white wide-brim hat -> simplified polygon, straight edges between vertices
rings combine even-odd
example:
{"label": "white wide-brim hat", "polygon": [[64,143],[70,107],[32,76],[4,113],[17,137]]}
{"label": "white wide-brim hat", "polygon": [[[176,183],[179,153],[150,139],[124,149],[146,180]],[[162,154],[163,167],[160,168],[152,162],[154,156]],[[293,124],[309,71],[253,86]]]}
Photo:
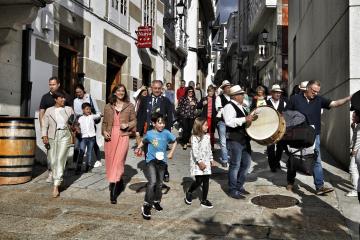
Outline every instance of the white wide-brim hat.
{"label": "white wide-brim hat", "polygon": [[222,89],[227,86],[231,86],[231,84],[228,80],[224,80],[221,85],[220,88]]}
{"label": "white wide-brim hat", "polygon": [[275,84],[274,84],[271,89],[271,92],[283,92],[283,91],[280,86],[281,85]]}
{"label": "white wide-brim hat", "polygon": [[239,85],[235,85],[230,88],[229,96],[239,95],[240,94],[244,94],[245,92]]}

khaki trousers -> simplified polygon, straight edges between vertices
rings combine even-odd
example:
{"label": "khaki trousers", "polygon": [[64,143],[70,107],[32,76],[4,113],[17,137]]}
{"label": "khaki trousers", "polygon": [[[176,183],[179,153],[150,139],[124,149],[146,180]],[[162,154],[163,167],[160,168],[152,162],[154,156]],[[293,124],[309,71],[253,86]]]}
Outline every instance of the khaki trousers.
{"label": "khaki trousers", "polygon": [[63,180],[63,176],[66,163],[69,149],[71,144],[71,135],[69,129],[64,129],[66,130],[57,130],[55,134],[55,139],[49,139],[50,148],[48,151],[48,158],[50,162],[51,166],[52,174],[53,178],[54,186],[59,186]]}

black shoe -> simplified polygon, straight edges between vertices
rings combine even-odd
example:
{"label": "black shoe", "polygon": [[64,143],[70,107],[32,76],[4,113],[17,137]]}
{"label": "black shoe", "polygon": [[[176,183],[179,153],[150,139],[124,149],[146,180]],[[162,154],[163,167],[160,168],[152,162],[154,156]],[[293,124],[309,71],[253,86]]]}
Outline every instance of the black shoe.
{"label": "black shoe", "polygon": [[85,173],[88,173],[90,169],[90,167],[91,166],[87,165],[86,164]]}
{"label": "black shoe", "polygon": [[161,212],[163,209],[160,204],[160,202],[154,202],[153,207],[155,209],[157,210],[155,211]]}
{"label": "black shoe", "polygon": [[150,220],[151,218],[151,208],[153,208],[149,205],[145,204],[141,207],[142,213],[142,215],[145,220]]}
{"label": "black shoe", "polygon": [[117,197],[116,193],[117,189],[116,183],[110,183],[109,187],[110,191],[110,200],[111,204],[116,204],[117,202]]}
{"label": "black shoe", "polygon": [[164,178],[163,181],[165,182],[169,182],[169,173],[167,170],[164,174]]}
{"label": "black shoe", "polygon": [[239,191],[241,194],[246,195],[250,195],[250,192],[249,192],[244,189],[243,189]]}
{"label": "black shoe", "polygon": [[240,192],[234,192],[236,193],[231,193],[228,195],[232,198],[237,199],[245,199],[245,196],[241,195],[241,193]]}
{"label": "black shoe", "polygon": [[223,168],[227,168],[228,167],[228,163],[226,162],[222,162],[221,164]]}
{"label": "black shoe", "polygon": [[211,202],[207,200],[203,200],[202,202],[201,200],[201,206],[207,208],[213,208],[213,206]]}
{"label": "black shoe", "polygon": [[319,195],[323,195],[327,193],[329,193],[335,190],[333,188],[325,187],[324,186],[316,190],[316,194]]}
{"label": "black shoe", "polygon": [[81,166],[78,165],[76,168],[75,173],[75,175],[80,175],[81,171]]}
{"label": "black shoe", "polygon": [[187,205],[191,205],[192,203],[192,194],[188,192],[186,192],[186,196],[185,196],[184,200]]}
{"label": "black shoe", "polygon": [[275,172],[273,173],[277,172],[277,169],[276,168],[271,168],[271,172]]}

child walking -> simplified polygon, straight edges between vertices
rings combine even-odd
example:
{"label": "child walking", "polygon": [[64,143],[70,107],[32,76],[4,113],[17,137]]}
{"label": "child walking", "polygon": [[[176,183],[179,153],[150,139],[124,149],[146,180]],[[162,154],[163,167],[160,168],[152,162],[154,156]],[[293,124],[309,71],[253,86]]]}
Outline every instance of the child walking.
{"label": "child walking", "polygon": [[190,171],[192,176],[195,176],[195,180],[190,187],[186,193],[185,200],[184,198],[186,204],[191,205],[192,201],[192,193],[202,184],[202,193],[201,206],[207,208],[213,208],[212,204],[207,198],[209,187],[209,180],[211,173],[211,166],[214,166],[213,155],[211,150],[211,146],[210,135],[206,132],[208,132],[208,128],[207,119],[200,117],[195,119],[193,127],[191,141],[192,146],[190,158]]}
{"label": "child walking", "polygon": [[[149,220],[151,219],[151,209],[154,208],[158,211],[162,211],[163,209],[160,204],[162,195],[162,186],[164,177],[164,173],[166,168],[167,162],[167,158],[172,159],[174,151],[176,147],[176,137],[165,128],[165,120],[161,113],[154,113],[151,118],[152,123],[154,127],[153,129],[147,132],[142,141],[138,146],[135,151],[136,156],[141,156],[141,148],[147,143],[146,164],[146,175],[148,180],[144,202],[142,208],[142,215],[144,219]],[[166,155],[168,143],[173,143],[168,155]]]}
{"label": "child walking", "polygon": [[91,109],[91,104],[86,102],[82,104],[83,116],[79,117],[78,122],[80,130],[81,137],[80,140],[80,151],[75,174],[79,174],[80,173],[85,151],[86,148],[87,150],[86,154],[87,158],[85,172],[88,172],[89,170],[92,166],[92,153],[96,139],[95,121],[101,118],[100,114],[92,114]]}

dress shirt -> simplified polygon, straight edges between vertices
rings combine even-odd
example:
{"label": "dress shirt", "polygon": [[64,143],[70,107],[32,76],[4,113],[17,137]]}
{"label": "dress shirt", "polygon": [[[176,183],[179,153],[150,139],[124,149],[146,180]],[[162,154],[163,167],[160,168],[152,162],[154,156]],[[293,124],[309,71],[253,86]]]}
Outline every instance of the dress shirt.
{"label": "dress shirt", "polygon": [[[233,128],[235,128],[239,126],[241,126],[245,123],[246,123],[246,117],[236,118],[236,111],[232,105],[233,104],[227,104],[224,108],[224,112],[227,112],[223,116],[226,126]],[[243,115],[246,115],[245,111],[242,105],[234,100],[230,100],[245,114]]]}
{"label": "dress shirt", "polygon": [[87,93],[86,93],[82,99],[78,98],[75,98],[74,101],[74,110],[75,114],[77,117],[83,115],[82,106],[82,104],[86,102],[90,104],[91,104],[90,97],[91,97],[94,109],[95,109],[96,114],[101,114],[101,113],[97,105],[97,104],[96,100]]}
{"label": "dress shirt", "polygon": [[100,115],[98,114],[91,114],[87,116],[85,115],[81,116],[78,120],[80,126],[82,138],[85,138],[92,137],[96,136],[95,123],[94,121],[99,118],[100,118]]}
{"label": "dress shirt", "polygon": [[[219,96],[217,96],[215,102],[215,107],[217,112],[218,110],[218,112],[216,116],[216,117],[221,118],[223,111],[224,106],[222,106],[221,97]],[[223,94],[228,101],[230,101],[230,97],[228,95],[224,94]]]}
{"label": "dress shirt", "polygon": [[[280,100],[275,101],[271,96],[270,100],[274,108],[277,110],[279,106]],[[284,102],[284,109],[286,106],[286,102]]]}

